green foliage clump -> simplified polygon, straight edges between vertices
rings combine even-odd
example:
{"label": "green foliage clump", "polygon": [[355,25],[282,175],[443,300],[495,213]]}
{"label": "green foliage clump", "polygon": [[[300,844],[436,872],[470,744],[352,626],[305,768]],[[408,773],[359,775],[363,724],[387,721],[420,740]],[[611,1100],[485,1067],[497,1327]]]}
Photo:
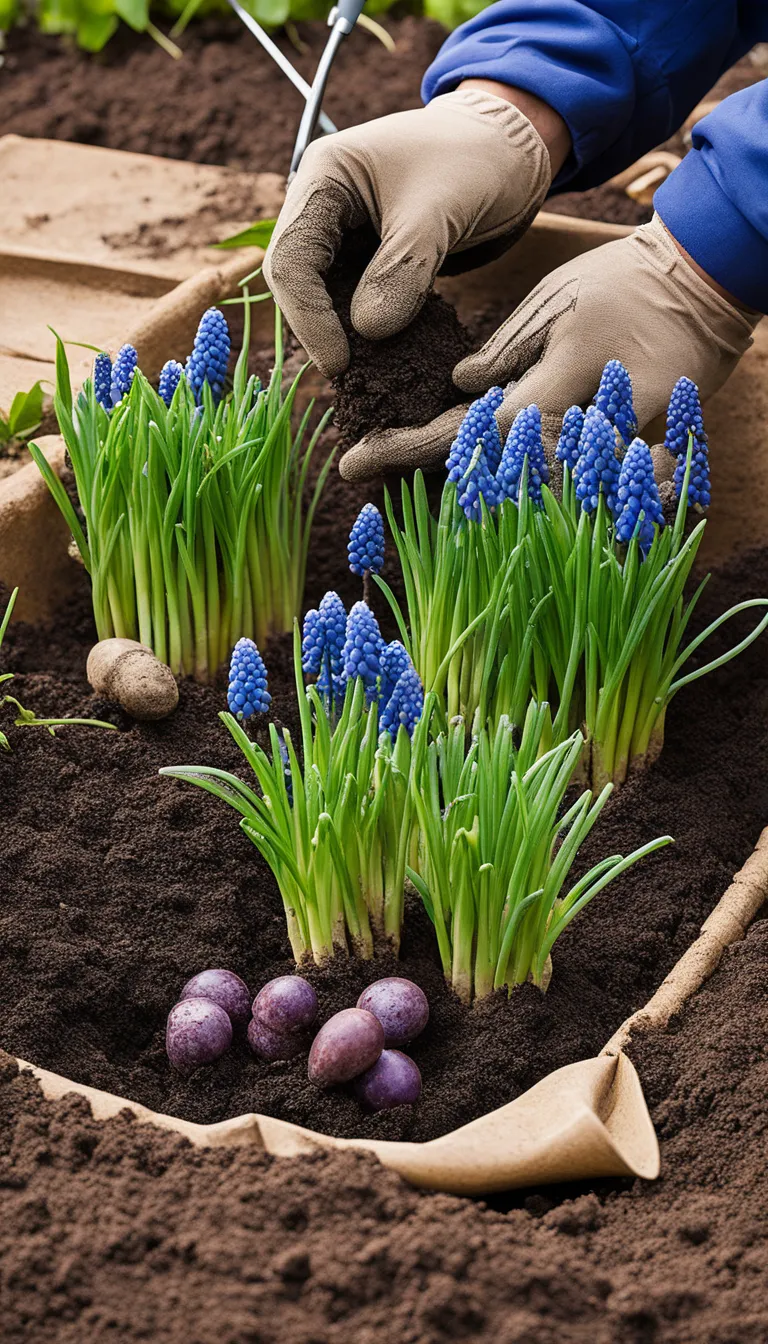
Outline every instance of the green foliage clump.
{"label": "green foliage clump", "polygon": [[137,369],[127,393],[113,408],[105,409],[90,378],[74,399],[65,349],[58,340],[55,409],[72,464],[83,522],[59,479],[34,443],[29,448],[68,525],[91,579],[94,615],[99,639],[120,636],[140,640],[177,674],[186,674],[204,682],[212,679],[238,639],[244,636],[263,643],[271,633],[290,630],[302,600],[310,525],[333,458],[327,458],[305,509],[311,457],[328,417],[324,416],[306,443],[314,403],[310,403],[294,432],[291,419],[301,371],[285,394],[282,389],[282,325],[277,313],[275,366],[267,387],[248,374],[248,320],[231,390],[217,404],[206,380],[197,399],[187,378],[181,375],[169,406]]}

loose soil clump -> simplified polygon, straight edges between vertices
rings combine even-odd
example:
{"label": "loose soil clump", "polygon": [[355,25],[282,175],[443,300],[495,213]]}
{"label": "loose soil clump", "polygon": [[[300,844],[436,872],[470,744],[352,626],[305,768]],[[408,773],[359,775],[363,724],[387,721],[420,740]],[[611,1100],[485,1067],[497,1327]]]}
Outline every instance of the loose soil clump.
{"label": "loose soil clump", "polygon": [[453,307],[432,290],[416,317],[401,334],[378,341],[367,340],[356,331],[351,322],[350,309],[354,292],[379,242],[371,230],[361,229],[348,232],[327,278],[328,289],[350,345],[350,365],[334,382],[335,421],[343,446],[350,446],[372,430],[425,424],[466,399],[452,380],[453,367],[472,350],[472,340]]}
{"label": "loose soil clump", "polygon": [[[420,1105],[366,1118],[344,1088],[322,1093],[308,1084],[304,1059],[269,1066],[251,1057],[243,1039],[218,1063],[183,1080],[170,1069],[163,1046],[166,1015],[188,977],[207,966],[226,966],[242,976],[255,993],[267,979],[291,969],[281,903],[271,874],[226,807],[180,783],[156,778],[159,765],[200,762],[242,772],[243,761],[215,714],[224,704],[224,690],[183,683],[179,711],[158,725],[137,725],[116,716],[120,734],[64,728],[53,741],[41,730],[11,729],[13,752],[0,760],[5,836],[0,875],[5,896],[0,945],[0,1008],[5,1048],[53,1071],[196,1121],[213,1121],[255,1109],[326,1132],[421,1140],[434,1137],[511,1100],[555,1067],[595,1054],[624,1017],[642,1004],[697,934],[700,925],[750,851],[768,814],[768,666],[759,643],[732,665],[689,688],[671,707],[666,748],[659,765],[624,788],[611,803],[583,854],[584,864],[671,832],[677,843],[634,869],[598,897],[555,946],[553,985],[544,997],[530,985],[465,1010],[443,983],[432,929],[418,904],[408,910],[401,962],[343,963],[308,971],[320,998],[321,1020],[354,1003],[367,982],[397,969],[423,985],[431,1004],[431,1024],[411,1049],[425,1080]],[[91,632],[85,581],[79,599],[50,633],[11,626],[3,662],[19,674],[14,691],[38,712],[109,717],[115,709],[91,696],[82,676]],[[700,619],[768,586],[768,551],[728,568],[710,586]],[[289,637],[266,650],[275,717],[295,729]],[[342,510],[323,534],[340,576],[348,518]],[[349,602],[355,584],[341,587]]]}

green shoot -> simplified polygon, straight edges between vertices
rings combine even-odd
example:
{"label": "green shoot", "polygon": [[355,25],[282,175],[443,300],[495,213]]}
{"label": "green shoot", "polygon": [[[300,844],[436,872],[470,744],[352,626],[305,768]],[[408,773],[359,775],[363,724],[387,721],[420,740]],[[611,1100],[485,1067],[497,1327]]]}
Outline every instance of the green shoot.
{"label": "green shoot", "polygon": [[672,841],[662,836],[625,856],[613,855],[601,861],[576,882],[570,883],[570,873],[580,848],[596,822],[613,788],[608,783],[597,797],[588,789],[564,812],[564,800],[584,743],[578,731],[555,747],[545,749],[550,720],[547,705],[529,704],[517,748],[511,722],[503,715],[494,729],[481,728],[467,749],[463,722],[456,721],[433,732],[438,697],[431,693],[413,737],[412,798],[419,829],[418,861],[407,870],[435,927],[444,974],[465,1003],[528,980],[545,990],[551,973],[550,953],[557,939],[574,917],[609,883],[637,861]]}
{"label": "green shoot", "polygon": [[[75,725],[99,727],[115,730],[116,725],[103,721],[81,718],[51,718],[39,719],[34,712],[27,709],[11,694],[0,695],[0,708],[7,704],[13,705],[16,710],[15,726],[19,727],[34,726],[47,728],[51,736],[55,736],[56,728],[68,725]],[[0,623],[0,651],[8,627],[19,591],[16,587],[12,592],[4,614]],[[10,752],[11,748],[7,735],[0,730],[0,748]],[[0,686],[12,680],[14,673],[0,673]]]}
{"label": "green shoot", "polygon": [[409,788],[411,745],[407,732],[401,726],[394,743],[388,732],[379,732],[377,704],[366,709],[363,681],[348,682],[341,712],[336,723],[315,686],[304,687],[301,665],[301,643],[297,624],[294,628],[294,660],[302,739],[298,752],[288,731],[269,726],[269,751],[253,742],[230,712],[220,715],[255,777],[258,791],[232,774],[205,766],[174,766],[161,769],[160,775],[186,780],[213,794],[240,813],[240,826],[271,867],[282,895],[291,946],[297,964],[311,956],[319,965],[337,953],[371,958],[375,944],[399,949],[406,861],[411,843],[412,794]]}
{"label": "green shoot", "polygon": [[29,449],[70,528],[92,582],[93,609],[99,639],[122,635],[145,643],[175,674],[210,681],[242,635],[264,643],[272,633],[289,630],[302,601],[311,524],[333,457],[326,460],[305,508],[310,466],[327,414],[306,442],[313,402],[294,431],[290,425],[301,372],[284,395],[282,388],[282,325],[276,313],[274,370],[267,388],[247,372],[250,308],[245,305],[245,341],[235,369],[232,391],[217,404],[204,382],[200,406],[186,377],[182,376],[168,406],[138,370],[128,392],[109,412],[98,400],[92,379],[74,401],[64,344],[58,339],[55,408],[72,464],[82,518],[36,444]]}
{"label": "green shoot", "polygon": [[[406,605],[404,613],[386,583],[376,580],[388,599],[426,691],[433,690],[443,699],[449,717],[461,715],[466,723],[498,724],[503,716],[520,726],[530,697],[553,708],[547,744],[560,745],[581,729],[587,744],[579,765],[595,787],[624,781],[629,773],[650,763],[661,750],[667,706],[679,689],[736,657],[768,627],[768,599],[754,599],[732,607],[692,640],[685,636],[704,585],[686,600],[685,593],[706,525],[703,519],[685,536],[687,490],[683,489],[675,526],[658,531],[644,556],[636,537],[625,548],[617,540],[602,497],[593,516],[580,510],[566,467],[562,501],[544,486],[542,508],[531,503],[522,484],[519,505],[507,498],[478,522],[467,520],[457,502],[455,485],[446,482],[437,521],[429,513],[423,479],[417,472],[412,493],[404,484],[401,525],[388,498],[387,512],[402,571]],[[750,608],[764,612],[751,631],[727,652],[685,674],[685,664],[726,621]]]}

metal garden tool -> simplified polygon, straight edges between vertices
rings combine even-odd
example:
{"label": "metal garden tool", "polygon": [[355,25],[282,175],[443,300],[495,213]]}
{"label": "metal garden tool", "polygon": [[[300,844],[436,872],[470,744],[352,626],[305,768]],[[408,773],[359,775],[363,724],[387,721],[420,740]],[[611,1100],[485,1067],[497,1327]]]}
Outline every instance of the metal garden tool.
{"label": "metal garden tool", "polygon": [[331,68],[342,41],[353,29],[362,11],[365,0],[342,0],[329,12],[328,25],[331,30],[319,62],[311,87],[257,21],[237,0],[229,0],[230,5],[241,20],[304,98],[305,104],[294,147],[288,179],[289,185],[295,175],[307,146],[311,143],[318,125],[324,133],[333,133],[338,128],[322,110],[322,102]]}

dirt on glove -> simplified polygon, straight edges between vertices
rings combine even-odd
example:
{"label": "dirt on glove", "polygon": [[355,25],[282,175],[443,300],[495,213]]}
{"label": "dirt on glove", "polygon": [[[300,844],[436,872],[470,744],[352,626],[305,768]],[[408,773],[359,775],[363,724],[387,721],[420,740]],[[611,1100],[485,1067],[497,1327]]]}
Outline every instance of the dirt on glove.
{"label": "dirt on glove", "polygon": [[351,446],[372,430],[426,424],[444,411],[466,399],[452,381],[452,369],[474,347],[470,336],[460,321],[454,308],[433,291],[418,314],[403,332],[380,341],[370,341],[360,335],[351,324],[350,309],[354,292],[377,247],[377,237],[368,227],[348,232],[326,281],[349,342],[351,357],[348,369],[334,381],[335,421],[343,448]]}

